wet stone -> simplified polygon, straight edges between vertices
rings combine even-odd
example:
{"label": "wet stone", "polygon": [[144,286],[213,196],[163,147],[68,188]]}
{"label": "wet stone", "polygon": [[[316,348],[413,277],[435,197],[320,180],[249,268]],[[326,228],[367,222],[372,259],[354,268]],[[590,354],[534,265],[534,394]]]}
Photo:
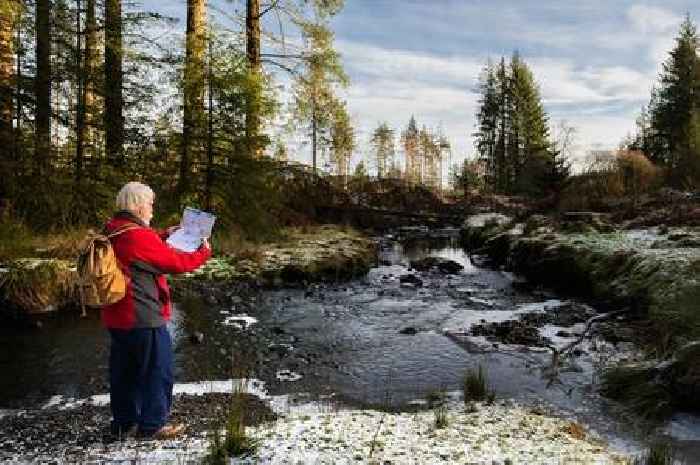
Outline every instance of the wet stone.
{"label": "wet stone", "polygon": [[483,336],[492,341],[498,341],[507,344],[514,344],[535,347],[542,347],[546,346],[551,342],[546,338],[541,336],[537,327],[515,320],[506,320],[508,321],[476,324],[471,327],[470,332],[472,336]]}
{"label": "wet stone", "polygon": [[441,272],[445,274],[458,274],[464,267],[460,264],[452,260],[436,257],[427,257],[420,260],[411,261],[410,264],[411,268],[420,271],[428,271],[436,267]]}
{"label": "wet stone", "polygon": [[412,285],[416,287],[420,287],[423,285],[423,281],[415,275],[411,274],[406,274],[408,275],[402,275],[399,279],[400,283],[404,284],[408,284]]}

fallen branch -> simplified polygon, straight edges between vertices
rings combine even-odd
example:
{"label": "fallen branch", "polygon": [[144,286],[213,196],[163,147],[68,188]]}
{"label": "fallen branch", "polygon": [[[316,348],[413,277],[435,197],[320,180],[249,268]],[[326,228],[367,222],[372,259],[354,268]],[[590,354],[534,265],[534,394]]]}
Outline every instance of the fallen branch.
{"label": "fallen branch", "polygon": [[560,363],[562,356],[568,356],[573,349],[586,339],[595,324],[622,314],[628,313],[631,310],[627,308],[622,310],[597,315],[592,317],[587,320],[584,330],[577,339],[569,343],[561,349],[551,345],[545,346],[552,351],[552,361],[550,366],[546,369],[550,378],[547,384],[547,389],[556,381],[561,382],[558,377]]}

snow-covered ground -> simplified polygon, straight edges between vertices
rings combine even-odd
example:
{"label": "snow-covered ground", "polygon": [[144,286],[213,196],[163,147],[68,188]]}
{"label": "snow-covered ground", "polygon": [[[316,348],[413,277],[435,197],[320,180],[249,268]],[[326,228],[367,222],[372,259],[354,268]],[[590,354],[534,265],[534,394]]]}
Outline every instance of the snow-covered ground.
{"label": "snow-covered ground", "polygon": [[[612,452],[593,434],[589,435],[570,421],[547,416],[541,412],[519,406],[508,401],[498,401],[494,405],[478,404],[466,406],[458,400],[459,393],[450,393],[446,411],[447,427],[436,428],[434,410],[411,413],[385,413],[380,411],[344,408],[328,402],[296,402],[288,396],[266,396],[263,383],[257,380],[225,380],[176,385],[175,392],[193,395],[211,392],[231,392],[232,388],[254,394],[266,400],[279,417],[276,421],[248,428],[247,433],[261,441],[256,457],[231,460],[231,464],[290,465],[335,464],[435,464],[458,463],[493,465],[498,464],[553,464],[576,463],[594,465],[626,463],[623,457]],[[45,463],[124,464],[199,464],[208,451],[208,439],[202,434],[173,441],[149,442],[131,440],[114,444],[98,444],[84,449],[81,456],[62,457],[60,449],[53,457],[47,457]],[[108,401],[108,396],[101,395],[79,401],[54,397],[50,403],[50,407],[74,408],[85,402],[100,404]],[[7,464],[31,463],[21,457],[5,458]]]}

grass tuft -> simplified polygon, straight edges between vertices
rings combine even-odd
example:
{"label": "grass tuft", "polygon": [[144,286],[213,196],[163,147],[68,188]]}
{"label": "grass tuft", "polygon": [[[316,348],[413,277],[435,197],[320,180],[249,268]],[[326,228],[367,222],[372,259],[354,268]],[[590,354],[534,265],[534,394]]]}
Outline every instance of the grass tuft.
{"label": "grass tuft", "polygon": [[656,420],[668,417],[673,411],[674,407],[671,394],[668,390],[654,375],[651,369],[645,366],[621,366],[607,369],[603,374],[603,380],[600,392],[605,396],[614,399],[624,401],[635,413],[648,420]]}
{"label": "grass tuft", "polygon": [[482,401],[493,402],[495,398],[495,393],[489,389],[487,376],[485,370],[482,365],[479,365],[477,370],[468,369],[464,377],[463,387],[464,399],[465,404],[475,401]]}
{"label": "grass tuft", "polygon": [[649,446],[649,448],[640,456],[634,458],[630,465],[683,465],[675,457],[675,453],[672,446],[665,442],[658,442]]}

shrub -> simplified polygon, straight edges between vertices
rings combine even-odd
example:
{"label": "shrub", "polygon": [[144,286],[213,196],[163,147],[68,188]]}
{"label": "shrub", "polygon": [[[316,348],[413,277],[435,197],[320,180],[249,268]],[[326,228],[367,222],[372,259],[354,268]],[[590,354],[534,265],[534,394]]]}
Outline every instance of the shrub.
{"label": "shrub", "polygon": [[636,204],[641,195],[652,192],[663,184],[663,171],[648,160],[641,152],[622,150],[607,156],[600,156],[593,160],[585,167],[584,171],[570,178],[569,184],[562,194],[560,201],[560,210],[574,210],[605,209],[612,202],[628,197]]}
{"label": "shrub", "polygon": [[636,151],[627,151],[623,150],[618,152],[616,156],[616,164],[617,172],[622,184],[624,193],[636,200],[641,194],[649,192],[661,186],[662,170],[656,166],[640,152]]}

